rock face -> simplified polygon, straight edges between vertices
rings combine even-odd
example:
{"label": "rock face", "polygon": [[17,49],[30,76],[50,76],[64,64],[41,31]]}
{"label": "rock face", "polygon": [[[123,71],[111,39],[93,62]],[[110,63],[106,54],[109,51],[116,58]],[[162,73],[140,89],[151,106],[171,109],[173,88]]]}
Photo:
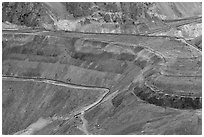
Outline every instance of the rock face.
{"label": "rock face", "polygon": [[[41,28],[49,30],[61,30],[83,32],[102,33],[137,34],[151,34],[156,32],[163,33],[168,33],[164,35],[176,35],[182,37],[187,37],[192,38],[192,36],[188,36],[196,29],[198,30],[193,38],[198,36],[196,34],[201,33],[201,26],[202,18],[201,20],[202,10],[201,3],[161,3],[139,2],[119,2],[121,3],[113,2],[93,2],[75,3],[71,2],[65,3],[60,3],[47,2],[43,3],[3,3],[2,8],[3,6],[3,22],[7,21],[13,23],[30,27]],[[193,22],[197,23],[189,26],[188,24]],[[184,28],[182,26],[186,24]],[[190,32],[186,32],[186,31],[192,31]]]}
{"label": "rock face", "polygon": [[[2,90],[2,128],[3,134],[69,134],[126,134],[124,135],[133,134],[202,134],[202,51],[196,46],[202,44],[198,37],[189,41],[180,38],[165,36],[115,34],[67,32],[57,30],[56,22],[53,21],[54,31],[41,29],[34,29],[30,27],[17,27],[7,23],[2,34],[2,77],[3,75]],[[86,7],[100,7],[106,11],[113,12],[123,11],[128,14],[126,17],[131,16],[134,12],[128,11],[132,5],[141,5],[151,6],[151,4],[137,3],[127,4],[113,3],[115,4],[93,3],[86,3],[81,10],[90,10]],[[57,4],[58,7],[64,6],[63,11],[55,11],[58,9],[54,7],[52,13],[58,14],[67,10],[70,12],[69,18],[78,18],[82,16],[88,16],[79,11],[76,15],[72,8],[76,9],[81,5],[78,3],[72,4],[68,3],[66,4]],[[134,17],[134,20],[141,19],[149,8],[145,8]],[[175,14],[179,17],[188,17],[185,10],[181,8]],[[174,20],[178,18],[173,18],[172,24],[182,24],[182,20]],[[186,19],[195,22],[201,18]],[[174,10],[180,6],[179,4],[173,4]],[[51,14],[48,13],[43,16],[52,18]],[[54,6],[49,3],[44,3],[49,7]],[[162,9],[162,4],[156,8]],[[59,18],[62,18],[69,15],[64,15]],[[86,14],[92,14],[87,11]]]}

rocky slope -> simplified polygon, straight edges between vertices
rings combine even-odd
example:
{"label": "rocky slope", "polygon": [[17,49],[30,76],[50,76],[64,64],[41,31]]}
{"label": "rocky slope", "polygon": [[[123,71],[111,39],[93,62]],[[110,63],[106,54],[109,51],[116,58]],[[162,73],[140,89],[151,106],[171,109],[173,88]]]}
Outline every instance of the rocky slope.
{"label": "rocky slope", "polygon": [[[149,3],[147,2],[143,3],[139,2],[133,3],[114,2],[110,3],[102,2],[87,3],[89,2],[81,3],[50,3],[48,2],[44,3],[3,3],[3,22],[7,21],[14,24],[25,25],[31,27],[37,27],[44,28],[50,30],[62,30],[84,32],[108,33],[137,34],[146,34],[157,32],[169,33],[167,35],[174,35],[191,38],[196,37],[201,34],[201,19],[198,19],[202,16],[201,8],[202,10],[201,3]],[[196,29],[199,31],[192,36],[192,29]],[[188,32],[185,31],[191,31],[190,33]],[[182,26],[186,24],[183,28]],[[189,26],[189,22],[191,25]]]}

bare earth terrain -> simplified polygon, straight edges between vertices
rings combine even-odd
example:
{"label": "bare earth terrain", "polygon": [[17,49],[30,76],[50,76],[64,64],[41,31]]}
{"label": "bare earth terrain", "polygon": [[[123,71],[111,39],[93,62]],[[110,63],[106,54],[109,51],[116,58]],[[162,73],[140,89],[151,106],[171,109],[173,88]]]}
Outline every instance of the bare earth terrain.
{"label": "bare earth terrain", "polygon": [[[149,4],[139,3],[135,5],[126,3],[121,5],[119,3],[111,4],[89,3],[82,5],[74,3],[40,3],[3,3],[2,55],[2,134],[27,135],[31,134],[40,135],[44,134],[79,135],[91,134],[137,135],[196,135],[202,134],[202,32],[201,28],[202,16],[199,3],[184,4],[180,3],[163,3]],[[129,19],[125,22],[119,22],[120,17],[114,22],[114,17],[107,21],[108,16],[122,14]],[[29,8],[33,10],[31,15],[26,13]],[[130,11],[131,7],[135,7],[135,11]],[[12,14],[13,20],[7,16]],[[19,16],[27,14],[26,18]],[[142,5],[143,9],[136,9]],[[192,8],[191,12],[185,8]],[[22,11],[23,6],[28,8]],[[95,11],[95,7],[100,8]],[[101,13],[96,15],[96,11]],[[15,9],[18,13],[14,14]],[[74,12],[78,8],[78,12]]]}

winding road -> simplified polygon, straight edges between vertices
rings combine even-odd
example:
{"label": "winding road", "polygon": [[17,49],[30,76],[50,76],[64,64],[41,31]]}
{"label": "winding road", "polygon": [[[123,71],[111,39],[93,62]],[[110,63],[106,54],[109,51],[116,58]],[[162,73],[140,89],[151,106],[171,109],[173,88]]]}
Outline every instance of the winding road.
{"label": "winding road", "polygon": [[[86,127],[87,123],[86,119],[84,119],[84,115],[85,111],[89,110],[90,109],[100,103],[105,97],[110,90],[108,88],[92,86],[80,85],[71,83],[67,83],[62,81],[54,80],[43,78],[30,78],[26,77],[12,76],[4,76],[3,74],[2,79],[2,80],[15,81],[23,81],[38,82],[43,83],[50,84],[58,86],[62,86],[64,87],[77,89],[92,90],[101,90],[106,92],[100,96],[95,102],[89,105],[79,109],[71,111],[73,112],[67,116],[59,117],[55,116],[51,119],[54,120],[67,120],[71,119],[77,115],[79,115],[81,119],[83,122],[82,126],[78,127],[78,128],[86,134],[91,134],[87,131]],[[34,132],[27,132],[33,129],[25,129],[22,131],[17,131],[19,132],[14,134],[31,134]]]}

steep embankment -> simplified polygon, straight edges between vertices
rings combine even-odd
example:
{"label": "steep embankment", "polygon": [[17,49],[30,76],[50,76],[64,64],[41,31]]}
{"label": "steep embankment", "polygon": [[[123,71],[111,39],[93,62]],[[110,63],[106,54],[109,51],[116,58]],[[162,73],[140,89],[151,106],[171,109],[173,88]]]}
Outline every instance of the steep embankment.
{"label": "steep embankment", "polygon": [[[4,119],[3,124],[3,134],[10,134],[14,133],[19,134],[23,133],[28,134],[171,134],[200,134],[200,110],[191,110],[200,108],[201,94],[201,52],[192,46],[174,38],[153,36],[116,35],[55,32],[43,31],[35,32],[25,31],[3,31],[3,76],[13,78],[24,78],[23,81],[4,80],[3,87],[3,115]],[[190,97],[193,103],[186,105],[185,101]],[[190,130],[186,130],[187,126],[195,127]],[[164,102],[166,96],[168,96],[168,102]],[[175,88],[169,89],[168,84]],[[151,90],[145,90],[147,85]],[[41,125],[39,130],[36,125]],[[184,114],[187,117],[181,119]],[[174,124],[174,128],[169,127]],[[183,59],[190,60],[185,62]]]}

